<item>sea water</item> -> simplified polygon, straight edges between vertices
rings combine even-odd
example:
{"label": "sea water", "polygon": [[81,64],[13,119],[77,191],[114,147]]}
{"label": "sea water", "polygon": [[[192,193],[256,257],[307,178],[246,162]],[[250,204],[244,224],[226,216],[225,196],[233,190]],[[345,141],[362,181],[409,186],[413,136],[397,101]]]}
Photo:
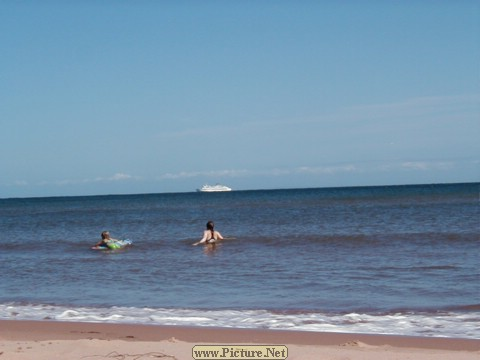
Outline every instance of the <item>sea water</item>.
{"label": "sea water", "polygon": [[[461,184],[242,191],[223,193],[183,193],[106,196],[0,199],[0,319],[17,319],[230,327],[480,338],[480,220],[479,183]],[[135,245],[122,251],[94,251],[89,248],[100,240],[100,232],[109,230],[113,238],[131,239]],[[213,220],[226,240],[214,247],[191,246],[202,237],[207,220]]]}

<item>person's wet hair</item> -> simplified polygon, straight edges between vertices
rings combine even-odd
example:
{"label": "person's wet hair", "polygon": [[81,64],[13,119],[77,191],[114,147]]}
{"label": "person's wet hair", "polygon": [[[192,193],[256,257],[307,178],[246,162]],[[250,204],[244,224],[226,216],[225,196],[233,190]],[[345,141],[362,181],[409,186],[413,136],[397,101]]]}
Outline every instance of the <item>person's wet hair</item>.
{"label": "person's wet hair", "polygon": [[208,221],[206,225],[207,230],[214,231],[214,225],[213,221]]}

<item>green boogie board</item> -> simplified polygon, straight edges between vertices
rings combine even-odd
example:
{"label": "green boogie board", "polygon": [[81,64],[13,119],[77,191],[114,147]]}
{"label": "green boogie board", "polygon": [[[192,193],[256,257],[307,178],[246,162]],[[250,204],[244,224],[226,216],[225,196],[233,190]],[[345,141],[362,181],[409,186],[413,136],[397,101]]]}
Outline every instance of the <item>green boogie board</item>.
{"label": "green boogie board", "polygon": [[95,246],[90,249],[97,250],[116,250],[123,249],[128,246],[130,246],[133,244],[131,240],[127,239],[125,240],[112,241],[108,243],[107,242],[107,246]]}

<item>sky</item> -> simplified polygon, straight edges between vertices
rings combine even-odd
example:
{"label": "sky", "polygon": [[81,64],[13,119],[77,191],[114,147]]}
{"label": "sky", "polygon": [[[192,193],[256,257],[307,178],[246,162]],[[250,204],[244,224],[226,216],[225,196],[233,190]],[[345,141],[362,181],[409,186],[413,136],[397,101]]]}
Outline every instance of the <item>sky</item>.
{"label": "sky", "polygon": [[26,1],[2,0],[0,4],[0,198],[182,192],[194,191],[205,184],[224,183],[235,190],[473,182],[480,181],[480,4],[477,0],[394,1],[220,0],[164,1],[142,0]]}

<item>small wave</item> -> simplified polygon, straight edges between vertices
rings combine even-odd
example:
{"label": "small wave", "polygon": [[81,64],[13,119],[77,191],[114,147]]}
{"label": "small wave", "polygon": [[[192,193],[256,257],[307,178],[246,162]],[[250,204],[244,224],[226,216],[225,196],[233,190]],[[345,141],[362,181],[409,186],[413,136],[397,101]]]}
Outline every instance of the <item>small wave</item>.
{"label": "small wave", "polygon": [[480,304],[473,304],[469,305],[464,305],[453,307],[449,307],[448,310],[453,311],[480,311]]}
{"label": "small wave", "polygon": [[435,265],[431,266],[422,266],[410,268],[413,270],[453,270],[458,268],[458,266],[452,265]]}
{"label": "small wave", "polygon": [[[461,268],[456,265],[427,265],[425,266],[387,266],[381,267],[381,270],[387,271],[412,272],[420,271],[424,272],[425,271],[448,270],[456,270]],[[360,266],[359,268],[362,270],[378,270],[379,268],[375,266]]]}
{"label": "small wave", "polygon": [[288,312],[260,310],[236,310],[232,309],[214,310],[150,308],[118,307],[80,307],[72,308],[44,304],[34,305],[9,303],[11,304],[0,304],[0,319],[73,321],[119,323],[131,323],[156,325],[226,327],[264,329],[289,330],[322,332],[365,333],[377,333],[410,336],[480,338],[480,330],[477,325],[480,318],[480,305],[476,304],[459,307],[470,311],[446,311],[433,313],[404,311],[384,313],[334,313],[290,311]]}

